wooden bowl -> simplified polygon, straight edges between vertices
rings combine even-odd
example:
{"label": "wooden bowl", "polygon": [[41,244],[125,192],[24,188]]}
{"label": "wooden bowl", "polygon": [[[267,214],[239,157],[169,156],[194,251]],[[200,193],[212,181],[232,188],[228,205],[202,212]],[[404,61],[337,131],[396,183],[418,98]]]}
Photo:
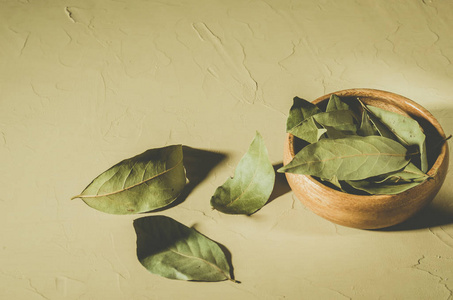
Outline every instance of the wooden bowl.
{"label": "wooden bowl", "polygon": [[[349,89],[333,93],[341,97],[358,97],[365,103],[412,117],[419,122],[425,133],[427,148],[437,146],[437,152],[428,157],[430,168],[427,174],[434,177],[404,192],[394,195],[355,195],[342,192],[329,187],[310,176],[286,173],[287,180],[291,188],[299,200],[307,207],[320,216],[337,224],[350,227],[365,229],[375,229],[387,227],[400,223],[411,217],[432,201],[440,189],[445,179],[447,171],[449,158],[448,144],[441,141],[446,138],[444,132],[437,120],[426,109],[409,99],[393,93],[370,89]],[[284,151],[284,165],[288,164],[294,157],[301,145],[301,140],[288,133]],[[321,107],[325,106],[331,94],[327,94],[312,102]]]}

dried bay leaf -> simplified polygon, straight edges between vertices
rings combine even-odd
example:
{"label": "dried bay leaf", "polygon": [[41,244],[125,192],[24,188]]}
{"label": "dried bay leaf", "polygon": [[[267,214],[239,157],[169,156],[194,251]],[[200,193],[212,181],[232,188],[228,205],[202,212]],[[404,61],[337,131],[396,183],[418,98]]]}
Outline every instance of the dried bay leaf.
{"label": "dried bay leaf", "polygon": [[398,171],[383,175],[378,176],[372,179],[377,183],[385,182],[388,183],[394,182],[392,183],[413,182],[422,182],[430,177],[423,172],[412,163],[410,163],[403,169]]}
{"label": "dried bay leaf", "polygon": [[291,107],[290,114],[287,120],[287,132],[292,134],[297,137],[310,143],[313,143],[319,140],[322,135],[329,130],[333,133],[339,130],[344,132],[341,134],[355,134],[357,127],[354,121],[354,116],[352,111],[348,110],[349,106],[338,97],[336,95],[332,95],[329,102],[331,111],[327,112],[323,112],[315,105],[305,100],[295,97],[293,106]]}
{"label": "dried bay leaf", "polygon": [[404,182],[400,183],[386,182],[371,182],[366,180],[352,181],[345,181],[353,188],[357,190],[363,191],[369,194],[376,195],[384,194],[391,195],[400,193],[405,191],[420,184],[422,182]]}
{"label": "dried bay leaf", "polygon": [[334,94],[332,94],[329,99],[326,109],[326,112],[328,112],[340,110],[348,110],[349,112],[350,108],[349,105],[342,100],[341,98]]}
{"label": "dried bay leaf", "polygon": [[122,161],[112,167],[97,177],[85,188],[81,194],[72,198],[81,198],[85,203],[91,207],[104,212],[114,214],[129,214],[149,211],[164,207],[168,205],[175,200],[182,191],[186,183],[186,178],[183,163],[183,154],[181,145],[174,145],[161,148],[147,150],[147,151],[134,157]]}
{"label": "dried bay leaf", "polygon": [[215,192],[210,201],[213,208],[224,213],[231,214],[252,214],[264,206],[268,200],[272,192],[275,180],[275,172],[268,156],[268,152],[264,144],[264,141],[260,134],[257,132],[255,137],[250,146],[247,153],[243,156],[236,168],[234,177],[228,179],[223,185],[218,187]]}
{"label": "dried bay leaf", "polygon": [[347,136],[349,137],[338,139],[323,139],[315,143],[306,146],[299,151],[291,162],[278,170],[280,172],[286,172],[298,174],[310,175],[322,178],[333,178],[334,175],[339,180],[359,180],[399,170],[403,168],[409,163],[409,159],[407,149],[399,143],[390,139],[379,136],[370,136],[366,137],[354,136]]}
{"label": "dried bay leaf", "polygon": [[362,117],[360,126],[358,130],[357,129],[357,134],[363,136],[380,135],[378,130],[371,120],[369,115],[365,109],[364,109],[362,113]]}
{"label": "dried bay leaf", "polygon": [[308,143],[312,143],[317,142],[324,133],[327,132],[327,129],[317,125],[317,124],[313,118],[314,117],[309,117],[300,123],[289,130],[288,132],[299,138],[308,142]]}
{"label": "dried bay leaf", "polygon": [[357,130],[357,126],[354,120],[353,112],[349,110],[335,110],[333,111],[320,113],[313,116],[312,117],[315,121],[324,127],[327,131],[327,135],[329,136],[329,129],[342,132],[343,134],[348,135],[355,134]]}
{"label": "dried bay leaf", "polygon": [[413,146],[417,146],[419,150],[420,154],[420,168],[423,172],[427,172],[428,168],[428,164],[426,150],[426,146],[425,141],[426,137],[417,121],[411,118],[373,106],[367,106],[367,109],[383,124],[394,134],[401,143],[408,147]]}
{"label": "dried bay leaf", "polygon": [[398,141],[399,141],[397,137],[395,135],[386,125],[381,122],[379,118],[372,113],[366,105],[361,102],[363,108],[367,113],[369,119],[372,124],[376,130],[378,134],[377,135]]}
{"label": "dried bay leaf", "polygon": [[201,281],[219,281],[228,280],[235,281],[230,274],[230,266],[226,256],[219,245],[195,230],[180,223],[171,218],[164,216],[151,216],[134,220],[134,226],[137,236],[137,256],[141,264],[150,272],[157,275],[171,279]]}
{"label": "dried bay leaf", "polygon": [[311,116],[321,112],[321,110],[315,105],[310,102],[300,98],[294,97],[292,106],[290,109],[289,115],[287,119],[286,129],[288,133],[291,129]]}
{"label": "dried bay leaf", "polygon": [[407,190],[423,182],[430,177],[424,173],[412,163],[409,163],[404,169],[394,172],[357,181],[345,181],[347,185],[356,190],[363,191],[369,194],[396,194]]}
{"label": "dried bay leaf", "polygon": [[323,126],[324,130],[325,128],[326,133],[325,137],[328,138],[333,139],[344,138],[353,133],[338,130],[333,127],[327,126]]}
{"label": "dried bay leaf", "polygon": [[339,111],[321,112],[306,119],[292,128],[289,132],[295,136],[310,143],[314,143],[318,141],[322,135],[322,134],[327,133],[328,137],[333,138],[344,137],[342,136],[355,134],[357,127],[354,121],[353,113],[351,111],[343,110],[337,110]]}

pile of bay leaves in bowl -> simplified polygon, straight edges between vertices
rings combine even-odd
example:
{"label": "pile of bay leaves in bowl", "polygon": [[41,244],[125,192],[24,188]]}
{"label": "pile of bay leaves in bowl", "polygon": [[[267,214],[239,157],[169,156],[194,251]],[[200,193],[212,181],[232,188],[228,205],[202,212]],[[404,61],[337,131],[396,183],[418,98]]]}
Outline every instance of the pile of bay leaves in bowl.
{"label": "pile of bay leaves in bowl", "polygon": [[388,227],[405,221],[431,202],[438,192],[446,176],[448,165],[448,147],[445,134],[437,120],[425,109],[413,101],[397,94],[373,89],[349,89],[325,95],[311,102],[295,97],[287,121],[287,139],[285,143],[284,165],[278,172],[285,172],[290,187],[303,204],[319,215],[337,224],[356,228],[373,229]]}

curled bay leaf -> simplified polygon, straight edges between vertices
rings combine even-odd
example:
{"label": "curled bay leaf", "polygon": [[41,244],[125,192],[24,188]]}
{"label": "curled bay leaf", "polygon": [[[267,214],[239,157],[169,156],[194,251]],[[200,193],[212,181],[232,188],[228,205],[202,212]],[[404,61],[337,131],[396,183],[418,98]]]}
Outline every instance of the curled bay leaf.
{"label": "curled bay leaf", "polygon": [[268,152],[261,135],[257,132],[255,137],[250,146],[247,153],[243,156],[236,168],[234,177],[228,179],[223,185],[218,187],[215,192],[210,201],[213,208],[224,213],[231,214],[252,214],[264,206],[268,200],[272,192],[275,181],[275,172],[268,156]]}
{"label": "curled bay leaf", "polygon": [[413,146],[417,146],[419,150],[420,154],[420,168],[423,172],[427,172],[428,168],[427,153],[426,155],[425,135],[422,130],[418,122],[411,118],[373,106],[367,106],[367,109],[383,124],[393,133],[402,144],[408,147]]}
{"label": "curled bay leaf", "polygon": [[149,211],[164,207],[168,205],[175,200],[182,191],[186,183],[186,178],[183,163],[183,154],[181,145],[175,145],[171,146],[147,150],[146,152],[120,162],[98,176],[85,188],[81,194],[72,198],[81,198],[85,203],[91,207],[104,212],[114,214],[129,214]]}
{"label": "curled bay leaf", "polygon": [[290,110],[289,115],[287,119],[286,129],[288,133],[293,127],[294,127],[306,119],[322,111],[315,105],[310,102],[300,98],[296,97],[293,100],[293,104]]}
{"label": "curled bay leaf", "polygon": [[345,138],[335,139],[323,139],[318,142],[306,146],[299,151],[291,162],[278,170],[280,172],[286,172],[298,174],[310,175],[322,178],[333,178],[335,175],[338,180],[359,180],[399,170],[403,168],[409,163],[409,159],[407,149],[399,143],[390,139],[379,136],[370,136],[366,137],[354,136],[349,136]]}
{"label": "curled bay leaf", "polygon": [[206,237],[195,230],[180,223],[171,218],[164,216],[151,216],[134,220],[134,226],[137,236],[137,256],[139,261],[147,270],[153,274],[172,279],[198,281],[219,281],[228,280],[235,281],[230,274],[230,266],[225,254],[217,243]]}

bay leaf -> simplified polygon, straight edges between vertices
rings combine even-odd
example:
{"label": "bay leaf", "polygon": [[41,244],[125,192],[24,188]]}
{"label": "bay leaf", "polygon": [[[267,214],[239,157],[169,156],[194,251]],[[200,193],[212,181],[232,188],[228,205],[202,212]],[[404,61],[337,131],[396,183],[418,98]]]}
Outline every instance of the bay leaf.
{"label": "bay leaf", "polygon": [[73,197],[73,199],[80,198],[91,207],[104,212],[114,214],[128,214],[145,212],[164,207],[168,205],[175,200],[182,191],[186,183],[186,178],[183,163],[183,154],[181,145],[174,145],[161,148],[151,149],[134,157],[124,160],[115,165],[95,178],[83,191],[80,195]]}
{"label": "bay leaf", "polygon": [[328,112],[340,110],[350,110],[350,108],[348,104],[341,99],[341,98],[334,94],[332,94],[329,99],[326,109],[326,112]]}
{"label": "bay leaf", "polygon": [[224,213],[231,214],[252,214],[264,206],[268,200],[272,192],[275,181],[275,171],[269,159],[267,149],[264,144],[262,136],[257,132],[255,137],[250,146],[247,153],[243,156],[237,166],[233,177],[228,179],[223,185],[218,187],[212,197],[210,202],[213,208]]}
{"label": "bay leaf", "polygon": [[390,139],[379,136],[370,136],[366,137],[354,136],[347,136],[349,137],[338,139],[322,139],[315,143],[306,146],[299,151],[291,162],[278,170],[280,172],[286,172],[298,174],[310,175],[322,178],[331,178],[335,175],[338,180],[359,180],[399,170],[406,166],[409,162],[407,149],[399,143]]}
{"label": "bay leaf", "polygon": [[378,135],[397,141],[399,141],[398,139],[392,131],[385,125],[379,120],[379,118],[372,113],[364,103],[363,106],[366,111],[370,121],[374,126],[374,127],[377,131]]}
{"label": "bay leaf", "polygon": [[153,274],[172,279],[199,281],[219,281],[228,280],[235,281],[230,274],[230,266],[225,254],[217,243],[206,237],[195,230],[184,225],[169,217],[163,216],[150,216],[134,220],[134,226],[137,236],[137,256],[139,261],[147,270]]}
{"label": "bay leaf", "polygon": [[420,169],[426,173],[428,169],[428,165],[425,140],[426,138],[418,122],[411,118],[392,112],[376,107],[367,105],[369,111],[395,135],[398,139],[404,145],[408,147],[413,146],[417,146],[419,150],[420,154]]}
{"label": "bay leaf", "polygon": [[412,182],[395,183],[383,182],[377,183],[366,180],[352,181],[349,180],[345,182],[354,188],[354,189],[363,191],[369,194],[376,195],[380,195],[384,194],[389,195],[397,194],[403,192],[420,184],[421,182],[416,181]]}
{"label": "bay leaf", "polygon": [[296,137],[303,140],[307,141],[308,143],[312,143],[317,142],[320,138],[327,130],[328,129],[322,128],[320,125],[319,127],[313,118],[314,117],[309,117],[300,123],[289,130],[288,132],[292,134]]}
{"label": "bay leaf", "polygon": [[393,182],[394,183],[413,182],[418,181],[416,182],[421,182],[429,178],[427,174],[423,172],[412,163],[410,163],[403,169],[398,171],[383,175],[378,176],[372,179],[374,182],[379,183],[384,182],[389,183]]}
{"label": "bay leaf", "polygon": [[[347,135],[355,134],[357,130],[357,126],[354,120],[353,112],[349,110],[333,110],[335,111],[325,112],[319,113],[311,117],[328,131],[329,132],[329,128],[333,130],[340,131],[344,134]],[[328,137],[329,135],[327,131]]]}
{"label": "bay leaf", "polygon": [[371,120],[369,115],[365,109],[362,112],[362,114],[361,123],[359,129],[357,130],[357,134],[363,136],[380,135],[378,130]]}
{"label": "bay leaf", "polygon": [[336,128],[328,126],[323,126],[324,129],[326,134],[325,137],[328,138],[333,139],[344,138],[351,134],[350,132],[340,131],[342,130],[337,130]]}
{"label": "bay leaf", "polygon": [[310,102],[305,100],[298,97],[294,97],[292,106],[290,109],[289,115],[287,119],[286,129],[288,133],[291,129],[311,116],[321,112],[321,110],[315,105]]}
{"label": "bay leaf", "polygon": [[423,182],[430,177],[424,173],[412,163],[409,163],[406,167],[401,170],[394,172],[369,178],[357,181],[346,181],[347,184],[356,190],[367,192],[369,194],[396,194],[407,190]]}

